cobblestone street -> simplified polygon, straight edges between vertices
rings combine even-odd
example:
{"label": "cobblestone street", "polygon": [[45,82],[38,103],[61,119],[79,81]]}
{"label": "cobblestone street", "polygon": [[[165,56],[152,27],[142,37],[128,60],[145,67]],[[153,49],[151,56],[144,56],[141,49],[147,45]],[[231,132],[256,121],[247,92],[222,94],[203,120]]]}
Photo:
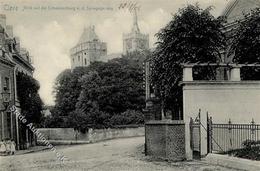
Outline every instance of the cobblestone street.
{"label": "cobblestone street", "polygon": [[60,153],[62,153],[68,157],[68,161],[61,163],[57,160],[55,155],[52,151],[46,150],[45,151],[13,156],[7,157],[1,157],[0,160],[1,170],[6,171],[13,170],[29,171],[52,170],[104,170],[108,171],[109,170],[113,171],[118,170],[145,170],[149,171],[153,170],[196,171],[200,171],[221,170],[228,171],[231,169],[228,169],[216,166],[211,166],[198,161],[190,162],[181,162],[173,163],[162,161],[154,161],[153,159],[144,156],[143,151],[144,137],[139,137],[137,138],[129,138],[106,141],[93,144],[79,145],[72,146],[66,147],[62,146],[57,148]]}

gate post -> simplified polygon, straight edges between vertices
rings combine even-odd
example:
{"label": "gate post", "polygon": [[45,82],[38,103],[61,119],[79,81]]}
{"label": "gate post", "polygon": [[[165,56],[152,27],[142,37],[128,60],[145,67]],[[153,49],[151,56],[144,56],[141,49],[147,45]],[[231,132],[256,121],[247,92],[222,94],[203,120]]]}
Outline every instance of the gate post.
{"label": "gate post", "polygon": [[233,149],[232,136],[232,123],[230,117],[228,123],[228,128],[229,132],[228,130],[229,134],[228,133],[229,137],[229,142],[227,148],[224,148],[224,150],[229,149],[227,150],[232,150]]}
{"label": "gate post", "polygon": [[207,113],[207,138],[208,142],[207,140],[207,146],[208,150],[207,151],[208,153],[212,153],[212,146],[213,148],[212,139],[212,134],[213,136],[212,129],[212,117],[209,118],[208,111]]}
{"label": "gate post", "polygon": [[190,148],[193,149],[193,120],[194,119],[190,118]]}

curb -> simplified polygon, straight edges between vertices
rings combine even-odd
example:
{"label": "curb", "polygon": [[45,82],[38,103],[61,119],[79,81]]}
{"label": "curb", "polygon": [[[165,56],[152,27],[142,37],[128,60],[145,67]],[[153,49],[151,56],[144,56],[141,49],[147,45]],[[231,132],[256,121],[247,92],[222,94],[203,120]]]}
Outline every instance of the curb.
{"label": "curb", "polygon": [[[71,145],[84,144],[88,144],[92,142],[89,141],[71,141],[67,140],[69,141],[59,140],[48,140],[50,144],[55,145]],[[38,140],[37,143],[38,144],[44,144],[45,141]]]}
{"label": "curb", "polygon": [[20,155],[32,153],[37,152],[44,151],[50,149],[48,147],[44,147],[44,148],[36,150],[25,150],[24,152],[20,152],[19,154],[19,152],[14,155]]}
{"label": "curb", "polygon": [[239,158],[225,155],[215,154],[208,154],[205,159],[204,161],[207,163],[214,164],[212,165],[217,165],[225,167],[239,170],[250,171],[259,171],[260,169],[260,161],[254,161],[246,159]]}

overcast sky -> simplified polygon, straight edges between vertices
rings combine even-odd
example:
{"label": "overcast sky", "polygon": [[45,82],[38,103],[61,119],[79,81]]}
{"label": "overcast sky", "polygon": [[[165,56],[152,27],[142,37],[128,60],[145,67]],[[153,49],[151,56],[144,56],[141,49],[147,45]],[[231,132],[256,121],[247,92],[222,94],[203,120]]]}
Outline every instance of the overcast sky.
{"label": "overcast sky", "polygon": [[61,0],[12,0],[8,1],[0,0],[1,4],[1,13],[7,14],[7,24],[13,25],[15,35],[20,37],[22,46],[28,49],[33,58],[35,69],[34,77],[41,83],[40,94],[45,104],[54,104],[54,98],[52,93],[53,89],[54,81],[57,75],[65,69],[70,68],[69,50],[76,44],[83,30],[84,26],[95,25],[97,34],[102,41],[107,42],[108,50],[108,54],[113,53],[118,53],[122,52],[122,34],[130,32],[132,24],[132,14],[127,10],[117,9],[121,3],[137,3],[137,6],[140,6],[140,11],[138,12],[139,26],[142,32],[150,35],[150,44],[152,45],[156,41],[155,34],[171,20],[172,14],[176,13],[178,9],[183,7],[190,3],[194,4],[198,2],[202,8],[213,5],[212,15],[219,16],[230,0],[141,0],[135,1],[113,0]]}

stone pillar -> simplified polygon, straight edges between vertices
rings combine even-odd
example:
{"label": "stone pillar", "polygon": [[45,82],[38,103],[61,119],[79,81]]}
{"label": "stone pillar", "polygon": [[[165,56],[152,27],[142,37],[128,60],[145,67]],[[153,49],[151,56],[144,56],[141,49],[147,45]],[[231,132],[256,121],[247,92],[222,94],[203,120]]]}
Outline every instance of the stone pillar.
{"label": "stone pillar", "polygon": [[0,14],[0,24],[5,30],[6,26],[6,15],[4,14]]}
{"label": "stone pillar", "polygon": [[236,65],[237,66],[233,66],[230,71],[230,81],[241,81],[240,70],[241,67]]}
{"label": "stone pillar", "polygon": [[154,97],[155,98],[150,98],[146,100],[146,108],[144,109],[145,117],[145,122],[152,120],[159,120],[163,119],[161,117],[161,108],[160,101],[159,99]]}
{"label": "stone pillar", "polygon": [[193,81],[193,74],[192,67],[194,66],[190,65],[185,65],[183,69],[183,81]]}

